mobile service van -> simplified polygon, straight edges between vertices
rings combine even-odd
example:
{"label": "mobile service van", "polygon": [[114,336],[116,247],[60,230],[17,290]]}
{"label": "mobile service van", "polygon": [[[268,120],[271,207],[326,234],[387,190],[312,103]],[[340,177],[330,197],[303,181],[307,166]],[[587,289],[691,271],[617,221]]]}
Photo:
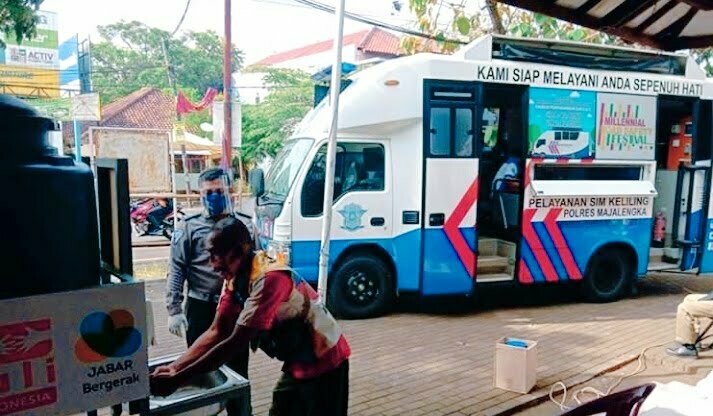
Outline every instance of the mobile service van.
{"label": "mobile service van", "polygon": [[[713,271],[713,229],[710,199],[712,125],[711,85],[698,65],[688,56],[608,46],[487,36],[470,43],[452,56],[420,54],[384,62],[353,75],[340,97],[328,297],[329,306],[341,316],[358,318],[383,314],[400,294],[472,296],[482,285],[507,282],[519,285],[556,285],[575,282],[590,301],[612,301],[628,294],[650,269],[672,269],[702,273]],[[265,176],[256,171],[257,205],[254,219],[260,245],[289,259],[291,266],[311,283],[317,280],[328,130],[331,122],[328,100],[323,100],[304,118]],[[675,133],[690,120],[690,153],[680,152],[681,141]]]}

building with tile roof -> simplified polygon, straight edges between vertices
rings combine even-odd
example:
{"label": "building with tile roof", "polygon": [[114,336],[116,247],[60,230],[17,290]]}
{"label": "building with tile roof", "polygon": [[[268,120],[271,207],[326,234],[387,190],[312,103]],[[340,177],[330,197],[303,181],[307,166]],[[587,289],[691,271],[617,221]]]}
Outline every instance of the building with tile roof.
{"label": "building with tile roof", "polygon": [[[343,61],[358,65],[396,58],[402,55],[400,44],[401,38],[394,34],[379,28],[374,28],[345,35],[343,39]],[[296,69],[312,74],[317,72],[332,64],[333,58],[332,48],[334,40],[327,40],[277,53],[264,58],[249,66],[253,68],[267,67],[276,68]],[[269,92],[263,80],[265,74],[260,72],[246,72],[234,74],[234,84],[237,89],[242,103],[249,104],[255,104],[261,101]]]}

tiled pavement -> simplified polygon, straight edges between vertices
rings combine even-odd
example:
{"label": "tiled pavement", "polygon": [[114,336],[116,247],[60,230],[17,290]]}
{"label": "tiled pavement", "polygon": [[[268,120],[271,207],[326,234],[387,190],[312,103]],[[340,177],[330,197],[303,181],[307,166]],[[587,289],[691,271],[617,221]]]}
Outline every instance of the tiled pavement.
{"label": "tiled pavement", "polygon": [[[561,380],[569,385],[580,383],[631,360],[645,347],[672,339],[676,306],[687,290],[706,291],[713,289],[713,279],[672,275],[649,277],[641,282],[639,297],[608,304],[591,304],[572,302],[570,293],[565,291],[552,295],[541,295],[546,291],[493,289],[479,291],[481,304],[488,300],[489,305],[475,309],[459,305],[460,313],[442,313],[443,306],[397,313],[378,319],[342,322],[353,350],[350,385],[350,415],[491,415],[512,413],[521,405],[547,395],[551,384]],[[503,336],[512,336],[539,341],[538,380],[536,389],[527,396],[493,388],[494,341]],[[271,388],[279,375],[280,364],[261,353],[251,355],[250,374],[255,415],[266,415],[271,399]],[[184,343],[167,332],[165,310],[162,305],[164,281],[153,281],[146,284],[147,297],[155,302],[156,326],[158,345],[150,350],[152,358],[182,351]]]}

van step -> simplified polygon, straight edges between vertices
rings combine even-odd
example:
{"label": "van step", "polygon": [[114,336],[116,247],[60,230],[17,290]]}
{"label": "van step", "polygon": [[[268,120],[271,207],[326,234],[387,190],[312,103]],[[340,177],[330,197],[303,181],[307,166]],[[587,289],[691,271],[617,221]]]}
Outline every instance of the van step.
{"label": "van step", "polygon": [[489,274],[506,273],[508,266],[508,258],[499,256],[479,256],[477,262],[477,269],[478,277],[485,274]]}
{"label": "van step", "polygon": [[674,264],[666,262],[654,262],[650,261],[648,267],[648,271],[661,271],[668,270],[677,271],[679,270],[676,264]]}
{"label": "van step", "polygon": [[482,275],[479,274],[476,279],[476,283],[492,283],[499,282],[512,281],[514,277],[510,274],[504,273],[494,273],[490,274],[486,274]]}

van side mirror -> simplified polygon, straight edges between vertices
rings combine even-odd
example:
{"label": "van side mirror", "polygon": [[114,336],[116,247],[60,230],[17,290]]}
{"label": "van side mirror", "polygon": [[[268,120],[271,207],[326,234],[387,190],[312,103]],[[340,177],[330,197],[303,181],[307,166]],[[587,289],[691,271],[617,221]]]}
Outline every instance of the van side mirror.
{"label": "van side mirror", "polygon": [[264,193],[264,174],[262,169],[257,168],[250,171],[248,175],[249,184],[253,193],[254,197],[261,197]]}

